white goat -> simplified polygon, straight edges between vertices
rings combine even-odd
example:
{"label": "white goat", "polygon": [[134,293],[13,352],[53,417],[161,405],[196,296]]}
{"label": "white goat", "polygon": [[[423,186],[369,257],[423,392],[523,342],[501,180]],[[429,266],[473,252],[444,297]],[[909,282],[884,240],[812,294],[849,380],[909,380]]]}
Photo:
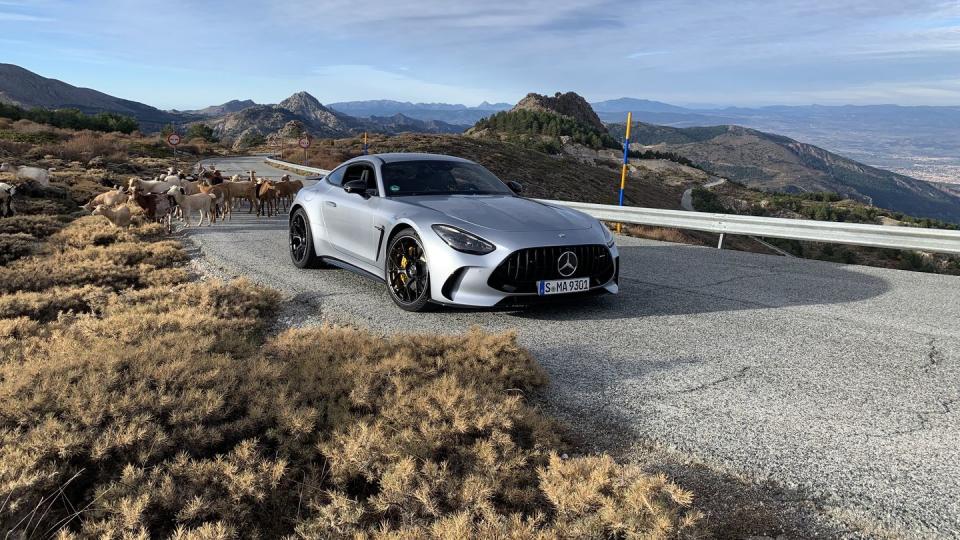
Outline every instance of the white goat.
{"label": "white goat", "polygon": [[16,187],[10,184],[0,182],[0,218],[11,217],[15,214],[13,207],[13,199],[16,192]]}
{"label": "white goat", "polygon": [[30,180],[35,181],[43,187],[48,187],[50,180],[50,172],[55,169],[44,169],[36,167],[22,166],[17,167],[5,162],[0,165],[0,172],[8,172],[15,173],[17,179]]}
{"label": "white goat", "polygon": [[160,180],[145,180],[135,177],[129,178],[128,187],[131,189],[137,189],[145,193],[165,193],[172,187],[180,187],[180,181],[178,177],[174,176],[172,181]]}
{"label": "white goat", "polygon": [[211,223],[211,208],[216,197],[215,195],[202,193],[191,195],[187,195],[185,189],[179,186],[173,186],[167,192],[167,194],[174,197],[178,206],[181,208],[185,222],[185,226],[189,227],[189,221],[192,216],[194,210],[198,210],[200,215],[197,226],[201,226],[205,215],[207,219],[208,227]]}

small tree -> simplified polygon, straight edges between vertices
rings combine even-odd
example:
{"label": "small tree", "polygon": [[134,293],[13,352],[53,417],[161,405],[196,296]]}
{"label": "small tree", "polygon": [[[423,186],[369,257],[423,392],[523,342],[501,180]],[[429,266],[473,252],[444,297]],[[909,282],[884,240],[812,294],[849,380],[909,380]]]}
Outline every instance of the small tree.
{"label": "small tree", "polygon": [[208,142],[217,142],[217,138],[214,133],[214,131],[211,127],[201,123],[194,123],[188,129],[186,135],[186,140],[192,140],[196,138],[201,138]]}

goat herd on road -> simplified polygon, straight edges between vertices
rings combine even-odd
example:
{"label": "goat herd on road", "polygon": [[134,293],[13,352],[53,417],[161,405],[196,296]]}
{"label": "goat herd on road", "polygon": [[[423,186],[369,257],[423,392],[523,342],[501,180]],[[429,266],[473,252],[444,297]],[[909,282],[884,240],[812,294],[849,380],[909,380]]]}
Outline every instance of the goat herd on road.
{"label": "goat herd on road", "polygon": [[278,181],[256,176],[255,170],[248,171],[248,176],[234,175],[226,180],[215,167],[207,169],[200,165],[194,175],[187,175],[184,171],[171,168],[154,179],[130,178],[126,186],[119,186],[92,199],[85,207],[95,215],[103,216],[117,227],[127,227],[133,218],[129,203],[133,203],[142,210],[146,219],[165,224],[168,232],[172,230],[172,219],[181,219],[187,228],[195,212],[199,214],[198,226],[202,226],[205,218],[208,225],[220,220],[232,219],[232,211],[247,202],[249,214],[256,211],[256,215],[270,217],[278,214],[280,207],[286,212],[295,195],[304,186],[300,180],[291,180],[289,175],[283,175]]}

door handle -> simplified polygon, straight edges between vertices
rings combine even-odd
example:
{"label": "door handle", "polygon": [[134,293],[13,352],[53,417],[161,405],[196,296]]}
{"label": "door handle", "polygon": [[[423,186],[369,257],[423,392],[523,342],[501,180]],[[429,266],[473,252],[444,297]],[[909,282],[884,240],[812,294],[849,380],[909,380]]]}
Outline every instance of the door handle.
{"label": "door handle", "polygon": [[329,201],[325,201],[325,203],[327,206],[336,207],[337,205],[335,202],[331,201],[327,200]]}

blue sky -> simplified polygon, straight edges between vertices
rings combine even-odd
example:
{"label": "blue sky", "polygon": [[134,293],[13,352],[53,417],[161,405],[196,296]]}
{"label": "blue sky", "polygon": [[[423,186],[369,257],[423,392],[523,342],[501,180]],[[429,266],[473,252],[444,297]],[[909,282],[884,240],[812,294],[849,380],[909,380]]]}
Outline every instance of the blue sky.
{"label": "blue sky", "polygon": [[960,105],[960,0],[772,0],[702,1],[510,0],[276,1],[0,0],[0,62],[15,63],[40,74],[164,108],[196,108],[236,98],[271,103],[304,89],[326,102],[377,98],[476,104],[483,100],[515,102],[528,92],[577,91],[592,101],[627,96],[684,104],[755,105],[778,104],[851,104]]}

